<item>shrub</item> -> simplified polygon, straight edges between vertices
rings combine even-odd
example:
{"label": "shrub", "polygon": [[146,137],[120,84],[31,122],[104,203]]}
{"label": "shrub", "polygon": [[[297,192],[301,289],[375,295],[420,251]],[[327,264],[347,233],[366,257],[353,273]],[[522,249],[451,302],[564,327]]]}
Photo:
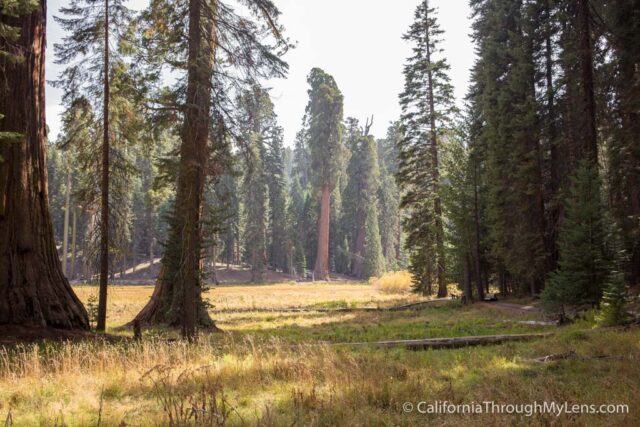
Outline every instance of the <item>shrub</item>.
{"label": "shrub", "polygon": [[612,278],[605,288],[601,304],[601,309],[599,314],[597,317],[598,323],[602,326],[614,326],[623,324],[627,321],[627,317],[625,308],[626,304],[626,288],[624,284],[624,279],[621,273],[616,273]]}
{"label": "shrub", "polygon": [[388,294],[401,294],[410,293],[412,288],[412,277],[410,273],[406,271],[400,271],[396,272],[389,272],[384,274],[380,277],[374,277],[369,280],[370,285],[375,287],[382,292]]}

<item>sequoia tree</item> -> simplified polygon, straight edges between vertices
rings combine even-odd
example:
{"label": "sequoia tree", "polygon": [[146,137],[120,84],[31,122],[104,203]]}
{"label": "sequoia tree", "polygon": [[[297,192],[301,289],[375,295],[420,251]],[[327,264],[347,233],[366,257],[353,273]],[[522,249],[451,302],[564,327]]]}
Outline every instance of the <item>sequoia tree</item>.
{"label": "sequoia tree", "polygon": [[42,0],[26,8],[27,3],[16,2],[3,8],[0,14],[0,27],[4,33],[0,40],[0,110],[5,116],[0,125],[0,324],[28,324],[54,327],[88,329],[89,325],[87,313],[63,275],[54,240],[49,208],[45,149],[46,139],[45,110],[45,36],[46,2]]}
{"label": "sequoia tree", "polygon": [[314,275],[316,279],[324,280],[329,278],[329,238],[331,203],[331,193],[339,179],[343,166],[345,154],[345,149],[342,142],[343,97],[333,77],[318,68],[313,68],[308,78],[309,88],[309,100],[306,110],[308,121],[308,143],[310,148],[313,178],[315,187],[319,195],[320,205],[317,227],[317,245]]}

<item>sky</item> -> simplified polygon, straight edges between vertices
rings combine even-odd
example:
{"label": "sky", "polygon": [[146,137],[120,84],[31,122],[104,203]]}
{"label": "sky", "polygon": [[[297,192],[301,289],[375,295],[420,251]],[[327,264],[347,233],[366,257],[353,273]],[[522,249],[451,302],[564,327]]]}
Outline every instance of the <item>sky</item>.
{"label": "sky", "polygon": [[[402,72],[406,59],[411,53],[411,46],[401,38],[412,22],[415,9],[421,0],[273,0],[282,12],[281,21],[290,40],[296,44],[296,48],[288,52],[284,58],[290,66],[287,78],[264,82],[265,86],[272,88],[271,93],[280,125],[284,127],[285,145],[291,146],[300,127],[308,97],[306,79],[312,67],[320,67],[333,76],[344,96],[344,115],[359,118],[363,124],[367,117],[375,116],[371,131],[374,136],[383,137],[390,122],[399,118],[400,112],[398,97],[403,88],[404,79]],[[445,32],[442,46],[451,68],[450,75],[458,102],[465,96],[474,59],[473,45],[469,36],[471,32],[470,11],[467,0],[430,0],[432,6],[437,8],[440,25]],[[55,79],[61,68],[53,63],[53,45],[65,35],[51,17],[70,0],[48,0],[47,80]],[[60,91],[49,85],[47,89],[47,119],[50,129],[50,138],[55,139],[60,129]],[[140,9],[147,4],[147,0],[132,0],[127,5],[133,9]]]}

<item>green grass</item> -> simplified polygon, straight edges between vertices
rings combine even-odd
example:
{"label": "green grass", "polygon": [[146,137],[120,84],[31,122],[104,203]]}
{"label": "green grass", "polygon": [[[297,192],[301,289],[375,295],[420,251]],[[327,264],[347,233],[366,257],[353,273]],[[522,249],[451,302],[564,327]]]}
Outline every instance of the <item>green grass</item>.
{"label": "green grass", "polygon": [[[218,324],[227,333],[202,336],[196,344],[165,340],[168,333],[161,329],[149,332],[143,343],[118,343],[95,342],[29,345],[0,351],[0,423],[4,422],[10,410],[15,426],[46,425],[94,426],[100,413],[102,426],[135,425],[168,425],[170,414],[175,420],[175,408],[205,407],[228,426],[334,426],[493,425],[631,426],[640,418],[640,329],[616,330],[595,328],[592,316],[566,327],[521,325],[516,321],[534,319],[536,314],[483,306],[466,307],[453,303],[438,307],[430,306],[417,311],[324,313],[228,313],[218,315]],[[404,402],[446,401],[458,404],[491,400],[500,403],[562,402],[579,403],[627,403],[631,413],[616,415],[541,415],[527,416],[479,414],[443,415],[404,413]],[[327,343],[538,332],[554,332],[553,336],[538,340],[452,350],[415,351],[331,345]],[[575,352],[575,357],[542,364],[531,359],[571,351]],[[344,305],[328,292],[325,306]],[[203,425],[212,420],[191,418],[185,425]]]}
{"label": "green grass", "polygon": [[[439,307],[432,306],[416,311],[392,312],[358,312],[341,314],[309,313],[294,313],[270,314],[262,318],[260,322],[253,325],[245,323],[247,318],[255,319],[256,315],[230,316],[218,322],[223,329],[244,334],[250,334],[260,339],[280,338],[287,341],[296,343],[312,341],[335,342],[363,342],[389,340],[414,339],[484,335],[534,333],[554,330],[554,326],[522,325],[515,321],[531,319],[534,315],[505,312],[499,309],[485,308],[467,308],[454,303]],[[324,319],[325,323],[314,323],[319,319]]]}

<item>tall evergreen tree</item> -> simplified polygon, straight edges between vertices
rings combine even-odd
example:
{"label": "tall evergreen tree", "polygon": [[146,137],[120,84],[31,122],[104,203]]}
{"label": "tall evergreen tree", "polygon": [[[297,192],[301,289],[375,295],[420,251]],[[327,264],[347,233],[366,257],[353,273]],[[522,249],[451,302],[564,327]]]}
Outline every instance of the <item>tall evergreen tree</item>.
{"label": "tall evergreen tree", "polygon": [[607,228],[602,200],[602,191],[598,172],[590,163],[588,159],[583,159],[573,179],[570,193],[565,203],[564,217],[559,234],[559,268],[550,275],[542,296],[544,303],[552,310],[557,310],[563,315],[565,305],[590,304],[594,305],[599,302],[604,288],[610,277],[612,259],[607,250]]}
{"label": "tall evergreen tree", "polygon": [[411,252],[410,272],[414,275],[415,290],[429,294],[434,277],[438,285],[438,297],[444,297],[447,293],[445,275],[446,271],[444,233],[440,188],[439,154],[438,143],[443,131],[448,127],[455,111],[453,91],[448,75],[449,66],[444,58],[440,47],[442,31],[437,23],[436,12],[426,0],[417,7],[412,25],[403,38],[413,44],[413,55],[408,60],[404,70],[405,88],[400,97],[404,137],[399,144],[399,159],[398,181],[403,190],[402,206],[409,210],[409,218],[404,222],[408,236],[407,245]]}
{"label": "tall evergreen tree", "polygon": [[594,19],[598,31],[604,33],[603,49],[605,53],[597,78],[602,85],[599,105],[607,106],[599,114],[603,121],[602,131],[606,133],[604,139],[606,144],[607,184],[610,193],[609,201],[613,216],[621,228],[626,250],[629,255],[629,263],[625,267],[626,275],[632,284],[640,283],[640,167],[640,86],[637,69],[640,62],[640,46],[635,41],[640,30],[640,16],[638,12],[640,4],[637,0],[612,0],[596,2],[601,6]]}
{"label": "tall evergreen tree", "polygon": [[365,129],[361,128],[356,119],[347,119],[347,146],[351,154],[347,170],[347,183],[343,196],[343,201],[341,221],[341,229],[345,240],[343,249],[348,255],[349,273],[355,277],[364,278],[379,275],[384,269],[384,260],[380,238],[378,204],[378,194],[380,187],[380,170],[378,160],[376,140],[368,134],[371,124],[367,122]]}
{"label": "tall evergreen tree", "polygon": [[397,270],[403,268],[402,228],[400,206],[400,191],[394,177],[397,172],[397,142],[401,135],[399,123],[393,123],[388,129],[386,138],[378,140],[378,155],[380,170],[379,211],[379,225],[381,242],[386,268],[390,270]]}
{"label": "tall evergreen tree", "polygon": [[[233,104],[232,88],[248,88],[254,86],[259,77],[281,77],[286,71],[286,64],[278,57],[289,46],[277,21],[280,12],[271,0],[248,0],[244,2],[247,14],[242,16],[233,8],[221,1],[195,0],[180,2],[173,0],[154,0],[143,16],[145,26],[143,43],[149,54],[156,77],[161,76],[163,66],[167,64],[183,76],[169,100],[169,108],[175,108],[177,103],[183,119],[177,174],[177,191],[168,240],[163,258],[163,267],[151,300],[135,319],[141,322],[182,324],[184,336],[192,338],[197,324],[208,325],[211,321],[201,296],[200,260],[202,255],[201,214],[206,177],[210,173],[219,173],[220,162],[209,158],[213,151],[208,142],[221,138],[220,130],[233,131],[233,121],[228,112]],[[164,99],[160,96],[155,99],[162,107]],[[217,116],[215,121],[210,120],[215,110]]]}
{"label": "tall evergreen tree", "polygon": [[287,179],[286,175],[283,142],[283,128],[272,125],[265,136],[264,142],[265,146],[264,155],[265,172],[268,189],[269,201],[268,236],[268,254],[269,264],[274,268],[284,272],[289,272],[292,260],[292,253],[289,235],[289,226],[287,191]]}
{"label": "tall evergreen tree", "polygon": [[316,279],[324,280],[329,278],[329,238],[331,207],[331,194],[335,187],[340,181],[343,169],[346,152],[342,141],[343,97],[334,79],[320,68],[313,68],[308,78],[309,88],[309,101],[305,111],[308,118],[308,143],[310,154],[314,188],[319,196],[319,212],[317,226],[317,247],[315,259],[314,275]]}
{"label": "tall evergreen tree", "polygon": [[110,82],[115,65],[123,59],[112,56],[111,43],[118,43],[122,37],[122,30],[127,28],[131,15],[122,0],[75,0],[67,7],[61,8],[62,17],[54,18],[68,34],[62,42],[54,46],[58,63],[67,65],[56,84],[64,90],[63,98],[68,105],[78,97],[84,95],[95,102],[94,111],[101,111],[102,125],[102,139],[100,169],[101,173],[100,188],[101,205],[100,226],[100,286],[98,307],[97,330],[104,331],[106,322],[106,306],[109,269],[109,250],[110,214],[109,203],[110,173],[110,142],[113,133],[110,127]]}
{"label": "tall evergreen tree", "polygon": [[540,140],[539,136],[535,84],[534,44],[531,10],[527,2],[498,1],[494,2],[477,2],[475,31],[480,44],[479,51],[480,57],[474,77],[477,81],[476,108],[480,109],[484,124],[479,131],[478,137],[484,147],[487,187],[487,213],[492,255],[517,283],[519,292],[535,294],[541,289],[547,267],[544,242],[545,223]]}
{"label": "tall evergreen tree", "polygon": [[258,86],[244,92],[239,99],[239,111],[240,135],[244,159],[243,201],[245,225],[244,232],[245,257],[251,268],[253,282],[264,282],[267,264],[267,241],[268,191],[265,158],[266,148],[265,141],[267,134],[275,125],[275,117],[273,111],[273,106],[267,93]]}
{"label": "tall evergreen tree", "polygon": [[5,116],[0,122],[0,230],[0,324],[20,324],[67,328],[89,329],[87,313],[62,273],[60,261],[57,255],[49,209],[45,148],[46,144],[45,99],[45,35],[46,1],[6,4],[0,12],[0,53],[0,77],[4,83],[0,87],[0,110]]}

